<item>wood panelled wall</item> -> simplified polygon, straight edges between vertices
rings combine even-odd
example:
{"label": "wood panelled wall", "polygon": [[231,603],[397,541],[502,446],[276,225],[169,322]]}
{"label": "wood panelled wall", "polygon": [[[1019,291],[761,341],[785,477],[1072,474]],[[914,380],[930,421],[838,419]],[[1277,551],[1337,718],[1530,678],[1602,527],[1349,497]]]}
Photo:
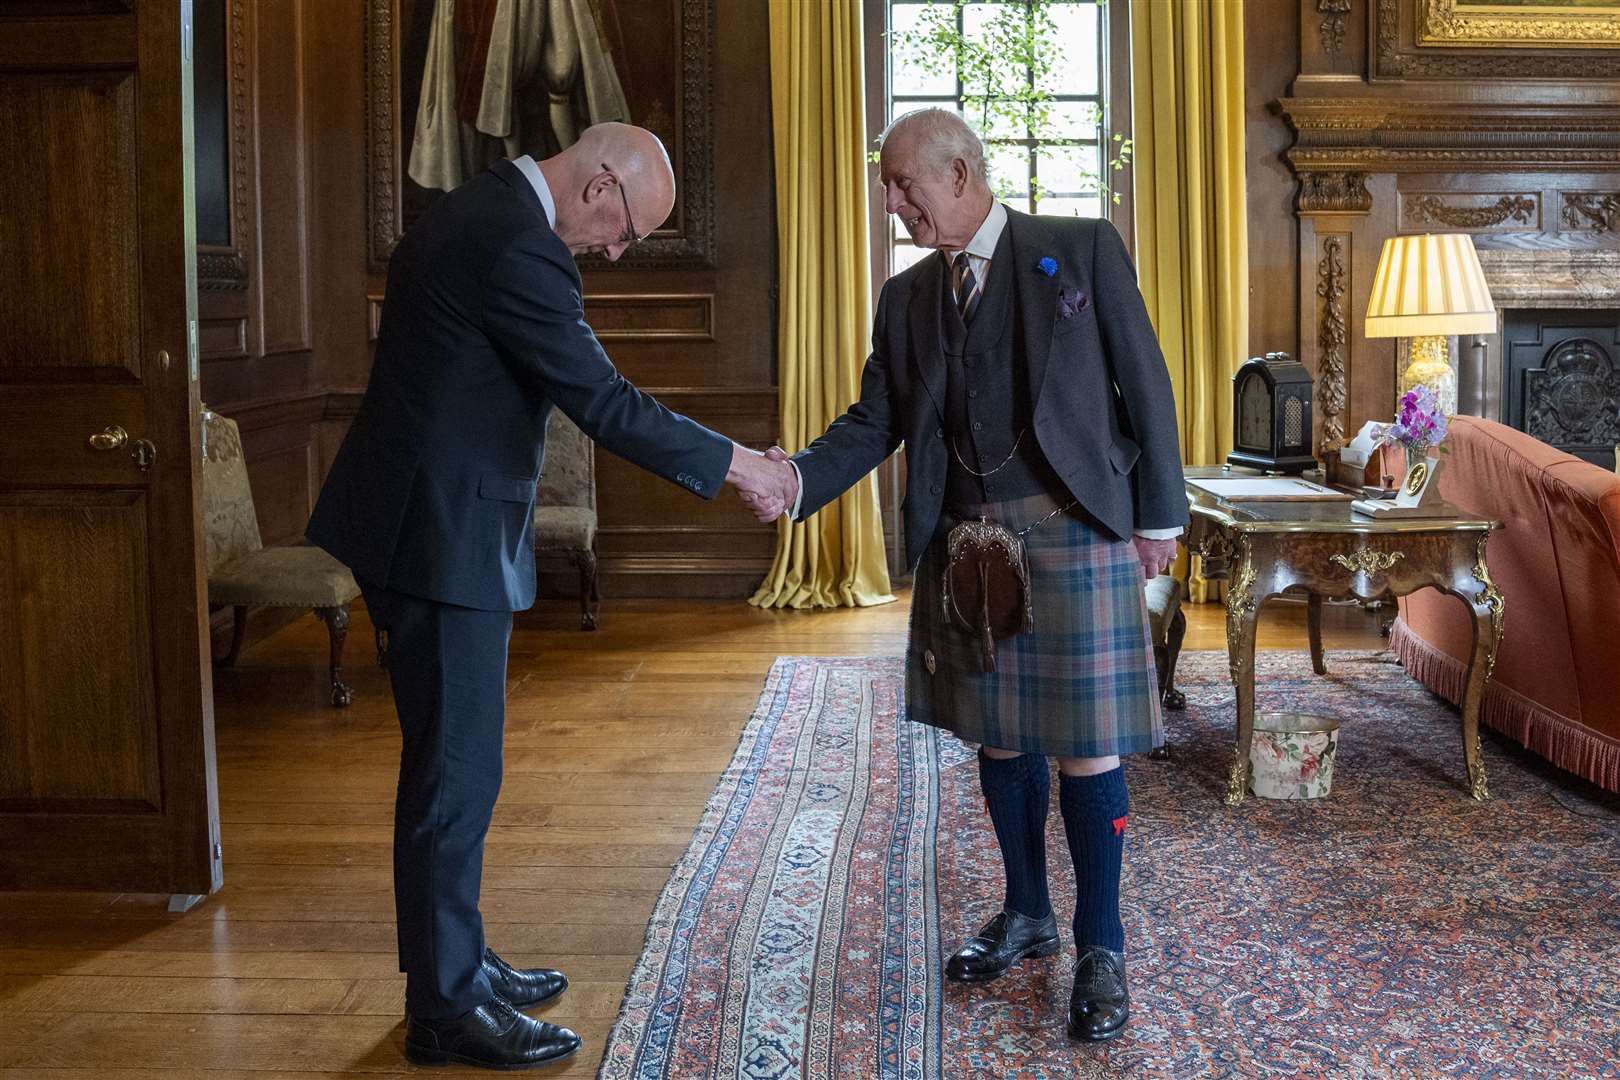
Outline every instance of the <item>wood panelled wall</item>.
{"label": "wood panelled wall", "polygon": [[[239,421],[261,529],[266,544],[298,543],[324,475],[364,389],[371,363],[371,319],[385,279],[367,266],[365,4],[322,0],[198,0],[197,19],[218,18],[224,58],[215,77],[200,63],[197,95],[222,98],[229,199],[229,242],[202,245],[198,255],[203,398],[212,408]],[[768,446],[778,435],[773,312],[776,276],[766,11],[764,0],[710,0],[712,145],[695,149],[712,155],[716,220],[713,268],[686,270],[588,269],[586,311],[624,374],[677,410],[751,446]],[[740,597],[752,589],[770,565],[775,529],[758,525],[729,492],[707,503],[598,451],[598,487],[604,593],[613,596]],[[199,126],[199,167],[205,162],[210,134]]]}
{"label": "wood panelled wall", "polygon": [[[1471,233],[1490,273],[1515,283],[1498,291],[1497,306],[1620,306],[1620,211],[1610,219],[1569,209],[1572,205],[1620,206],[1620,49],[1438,45],[1419,41],[1425,0],[1247,0],[1245,9],[1251,313],[1251,353],[1281,348],[1295,353],[1315,373],[1319,448],[1356,433],[1363,421],[1392,416],[1398,372],[1396,340],[1363,337],[1363,314],[1383,240],[1400,232],[1458,231]],[[1487,335],[1461,372],[1460,411],[1496,416],[1501,413],[1501,335]],[[1560,281],[1551,297],[1535,298],[1540,267]]]}

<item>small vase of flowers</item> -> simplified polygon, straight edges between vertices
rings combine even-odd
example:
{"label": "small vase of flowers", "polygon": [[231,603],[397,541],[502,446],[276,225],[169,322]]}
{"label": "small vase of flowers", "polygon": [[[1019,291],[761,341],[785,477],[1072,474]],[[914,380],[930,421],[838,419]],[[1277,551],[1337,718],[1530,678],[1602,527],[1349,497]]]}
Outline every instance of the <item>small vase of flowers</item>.
{"label": "small vase of flowers", "polygon": [[1442,445],[1447,433],[1448,423],[1435,395],[1427,385],[1418,384],[1402,396],[1396,422],[1375,428],[1376,445],[1400,444],[1405,450],[1408,470],[1431,455],[1431,451],[1448,452],[1449,448]]}

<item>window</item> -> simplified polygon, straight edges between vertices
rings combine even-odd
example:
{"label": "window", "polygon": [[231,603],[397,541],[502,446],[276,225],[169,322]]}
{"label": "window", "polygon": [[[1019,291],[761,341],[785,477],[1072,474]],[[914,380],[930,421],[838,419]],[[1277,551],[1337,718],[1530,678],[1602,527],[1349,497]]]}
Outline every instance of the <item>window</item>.
{"label": "window", "polygon": [[[992,189],[1011,208],[1033,213],[1102,216],[1110,199],[1107,186],[1113,160],[1129,157],[1129,142],[1107,130],[1108,46],[1107,5],[1094,0],[886,0],[884,124],[917,107],[938,106],[963,114],[985,139]],[[890,272],[900,271],[928,254],[915,248],[893,215],[885,215]]]}

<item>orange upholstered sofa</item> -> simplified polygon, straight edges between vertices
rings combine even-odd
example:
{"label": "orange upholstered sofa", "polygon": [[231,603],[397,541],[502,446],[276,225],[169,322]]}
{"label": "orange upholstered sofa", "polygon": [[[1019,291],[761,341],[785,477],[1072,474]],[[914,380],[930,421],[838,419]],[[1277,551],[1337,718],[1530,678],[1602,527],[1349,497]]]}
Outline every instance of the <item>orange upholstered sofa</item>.
{"label": "orange upholstered sofa", "polygon": [[[1613,791],[1620,791],[1620,476],[1553,448],[1517,430],[1483,419],[1458,415],[1453,422],[1439,482],[1442,498],[1472,513],[1504,522],[1487,545],[1488,571],[1505,598],[1505,634],[1482,706],[1483,721],[1559,766]],[[1407,670],[1432,691],[1456,704],[1460,700],[1472,637],[1471,623],[1458,599],[1425,588],[1399,601],[1400,614],[1392,630],[1392,648]]]}

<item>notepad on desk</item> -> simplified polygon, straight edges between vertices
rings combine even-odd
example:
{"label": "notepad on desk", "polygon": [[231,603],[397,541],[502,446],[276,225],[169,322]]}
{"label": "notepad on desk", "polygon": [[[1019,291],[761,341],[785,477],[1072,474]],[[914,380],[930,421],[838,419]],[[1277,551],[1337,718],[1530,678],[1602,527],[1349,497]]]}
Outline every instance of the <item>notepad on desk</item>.
{"label": "notepad on desk", "polygon": [[1217,477],[1188,479],[1188,485],[1205,491],[1225,502],[1262,501],[1266,502],[1287,501],[1349,501],[1352,495],[1296,477]]}

